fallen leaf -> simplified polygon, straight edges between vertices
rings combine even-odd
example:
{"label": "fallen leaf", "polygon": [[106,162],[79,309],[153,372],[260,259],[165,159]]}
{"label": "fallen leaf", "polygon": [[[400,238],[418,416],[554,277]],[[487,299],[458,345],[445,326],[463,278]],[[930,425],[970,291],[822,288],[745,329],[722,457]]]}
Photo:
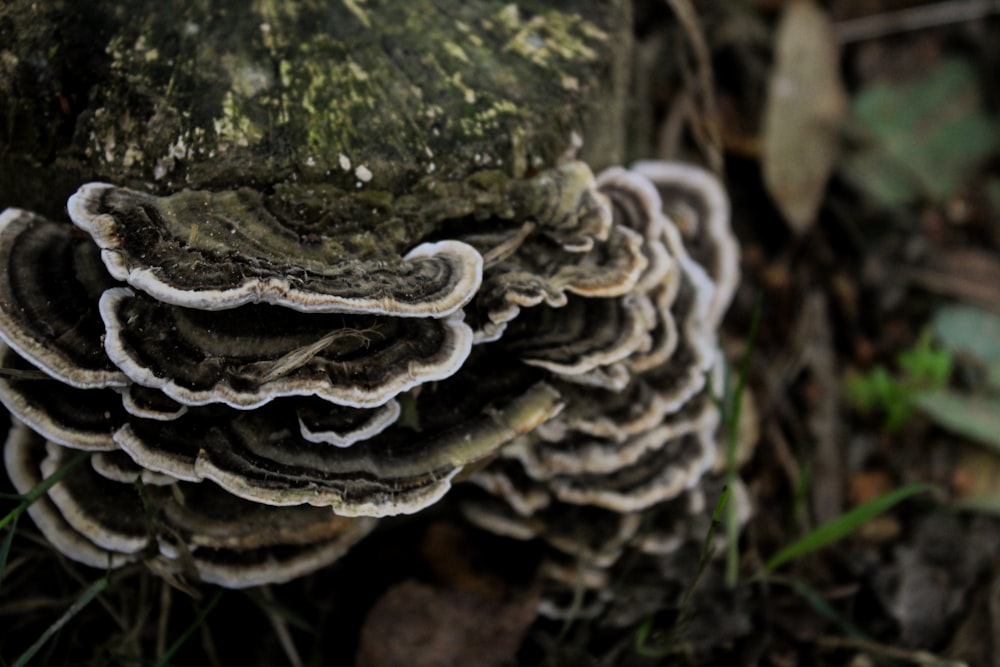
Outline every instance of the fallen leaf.
{"label": "fallen leaf", "polygon": [[925,196],[937,202],[945,202],[956,194],[976,166],[996,149],[1000,140],[997,122],[985,113],[979,79],[971,64],[959,58],[947,58],[928,71],[921,71],[918,79],[899,82],[878,82],[864,88],[855,98],[852,105],[853,114],[867,138],[865,145],[848,156],[845,162],[846,174],[876,199],[889,206],[903,205]]}
{"label": "fallen leaf", "polygon": [[[971,356],[987,370],[987,381],[990,386],[1000,389],[1000,315],[963,304],[941,307],[935,314],[932,320],[932,331],[940,344],[954,354],[963,354]],[[995,405],[1000,411],[1000,401]]]}
{"label": "fallen leaf", "polygon": [[797,0],[788,4],[777,29],[775,67],[770,80],[763,121],[762,162],[765,185],[790,226],[800,234],[808,230],[815,220],[831,172],[838,156],[840,131],[846,108],[846,95],[839,73],[839,49],[828,16],[812,0]]}
{"label": "fallen leaf", "polygon": [[1000,398],[989,396],[967,395],[948,390],[918,392],[913,399],[915,405],[934,422],[945,429],[1000,452]]}
{"label": "fallen leaf", "polygon": [[483,555],[478,553],[473,541],[469,539],[468,528],[464,528],[452,523],[439,521],[429,525],[420,546],[420,552],[423,560],[433,576],[434,582],[445,588],[475,593],[484,597],[499,598],[506,596],[509,592],[510,586],[498,572],[476,567],[483,559]]}
{"label": "fallen leaf", "polygon": [[388,590],[372,608],[362,628],[356,662],[359,667],[394,667],[400,665],[411,667],[438,667],[471,665],[497,667],[516,664],[516,655],[525,633],[536,617],[538,605],[537,591],[524,593],[502,601],[472,592],[435,587],[413,580],[407,580]]}
{"label": "fallen leaf", "polygon": [[849,497],[852,504],[856,505],[870,501],[891,491],[895,484],[887,472],[880,470],[856,472],[850,479]]}
{"label": "fallen leaf", "polygon": [[944,653],[949,658],[962,661],[966,665],[1000,665],[1000,574],[994,573],[991,581],[987,581],[974,592],[963,619]]}
{"label": "fallen leaf", "polygon": [[995,453],[980,447],[966,445],[960,449],[953,477],[953,490],[957,498],[952,504],[957,509],[1000,516],[1000,458]]}
{"label": "fallen leaf", "polygon": [[955,461],[955,469],[952,475],[952,490],[958,498],[958,504],[964,508],[970,509],[974,506],[991,507],[994,514],[1000,514],[1000,457],[990,450],[970,444],[962,443]]}
{"label": "fallen leaf", "polygon": [[1000,258],[992,251],[971,247],[953,249],[933,249],[922,271],[923,275],[914,276],[915,281],[931,291],[951,296],[961,301],[974,304],[1000,314]]}
{"label": "fallen leaf", "polygon": [[925,649],[941,645],[948,638],[954,625],[967,612],[970,592],[980,588],[987,572],[991,571],[1000,538],[995,522],[986,521],[983,517],[964,517],[953,512],[941,511],[914,517],[906,536],[893,546],[891,559],[876,571],[873,580],[873,587],[884,608],[898,623],[897,645],[902,648]]}

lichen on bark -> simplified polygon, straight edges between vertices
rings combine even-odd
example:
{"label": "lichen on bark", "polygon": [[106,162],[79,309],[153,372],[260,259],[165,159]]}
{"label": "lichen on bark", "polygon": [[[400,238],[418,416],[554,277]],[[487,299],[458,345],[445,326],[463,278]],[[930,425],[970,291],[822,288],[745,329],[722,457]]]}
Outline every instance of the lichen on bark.
{"label": "lichen on bark", "polygon": [[140,0],[37,3],[13,0],[0,7],[0,207],[21,206],[57,217],[62,202],[83,181],[102,180],[161,193],[188,188],[220,189],[247,186],[270,191],[283,190],[290,204],[316,200],[314,185],[322,184],[328,194],[362,193],[369,200],[389,202],[402,195],[432,193],[439,183],[458,183],[485,169],[515,180],[556,164],[578,134],[585,139],[584,155],[596,168],[621,160],[630,19],[625,0],[504,3],[486,0],[365,1],[257,0],[250,5],[229,0],[191,2]]}

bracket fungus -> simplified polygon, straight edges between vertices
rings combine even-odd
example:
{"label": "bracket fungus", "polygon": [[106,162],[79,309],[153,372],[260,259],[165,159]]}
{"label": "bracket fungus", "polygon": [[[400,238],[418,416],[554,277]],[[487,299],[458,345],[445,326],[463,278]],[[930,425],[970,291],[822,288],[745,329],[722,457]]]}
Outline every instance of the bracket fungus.
{"label": "bracket fungus", "polygon": [[[4,184],[19,177],[40,183],[48,174],[18,150],[3,152],[0,227],[0,399],[15,419],[5,446],[5,465],[18,492],[25,493],[68,460],[72,449],[94,452],[29,509],[41,532],[68,557],[101,568],[143,560],[162,570],[232,587],[287,580],[333,561],[374,528],[379,517],[420,511],[444,497],[460,474],[472,480],[459,500],[467,518],[483,528],[518,539],[541,539],[551,547],[544,569],[553,586],[542,611],[565,615],[565,593],[582,571],[590,609],[599,609],[609,572],[628,549],[659,558],[697,537],[715,462],[721,368],[716,331],[735,286],[739,264],[724,192],[715,177],[695,167],[657,161],[591,171],[621,161],[629,20],[619,0],[532,5],[525,17],[516,6],[457,2],[453,12],[421,12],[418,3],[302,3],[258,17],[261,33],[246,37],[219,12],[192,7],[184,28],[202,31],[193,41],[162,25],[156,4],[95,34],[113,36],[93,52],[114,62],[96,72],[69,144],[57,148],[60,184],[74,174],[67,215]],[[24,36],[9,56],[39,51]],[[63,10],[42,8],[41,22]]]}

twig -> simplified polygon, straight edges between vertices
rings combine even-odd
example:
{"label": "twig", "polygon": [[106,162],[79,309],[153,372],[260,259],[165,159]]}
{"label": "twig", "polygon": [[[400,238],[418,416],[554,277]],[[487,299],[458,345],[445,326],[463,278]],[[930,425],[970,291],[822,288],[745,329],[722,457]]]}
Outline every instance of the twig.
{"label": "twig", "polygon": [[[289,662],[292,667],[302,667],[303,663],[285,620],[272,610],[262,608],[265,613],[275,632],[282,648]],[[264,585],[259,588],[262,597],[268,602],[273,603],[275,598],[272,591],[269,586]]]}
{"label": "twig", "polygon": [[799,324],[805,362],[820,393],[819,399],[808,418],[807,423],[814,440],[812,497],[814,514],[820,522],[829,521],[842,511],[844,501],[843,497],[844,475],[840,450],[843,437],[840,427],[839,379],[836,373],[830,322],[827,313],[827,299],[821,292],[816,291],[807,296],[802,319]]}
{"label": "twig", "polygon": [[164,580],[160,580],[160,613],[158,618],[156,635],[155,650],[155,655],[159,656],[164,654],[166,650],[166,643],[169,627],[169,618],[172,601],[172,587]]}
{"label": "twig", "polygon": [[911,650],[885,645],[865,639],[829,636],[818,638],[817,644],[822,647],[830,649],[852,649],[892,659],[902,660],[926,667],[968,667],[966,663],[942,658],[925,651]]}
{"label": "twig", "polygon": [[836,35],[842,44],[872,39],[889,35],[979,19],[995,13],[1000,13],[1000,0],[947,0],[943,2],[841,21],[835,24]]}
{"label": "twig", "polygon": [[676,16],[688,39],[695,61],[697,88],[703,112],[700,123],[692,128],[696,133],[703,130],[707,135],[701,143],[710,169],[717,174],[721,174],[723,167],[722,142],[719,124],[716,99],[714,89],[711,56],[703,30],[691,0],[664,0]]}

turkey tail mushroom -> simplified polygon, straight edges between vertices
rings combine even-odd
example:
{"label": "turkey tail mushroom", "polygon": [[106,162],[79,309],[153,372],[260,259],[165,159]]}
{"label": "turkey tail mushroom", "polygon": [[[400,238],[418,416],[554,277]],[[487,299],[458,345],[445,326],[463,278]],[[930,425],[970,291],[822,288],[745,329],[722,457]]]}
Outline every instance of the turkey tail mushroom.
{"label": "turkey tail mushroom", "polygon": [[[694,167],[654,161],[607,169],[624,155],[633,27],[628,1],[559,0],[518,5],[492,2],[328,2],[256,3],[239,13],[218,2],[145,3],[125,21],[118,2],[90,0],[88,38],[62,43],[68,3],[16,2],[0,11],[5,33],[25,37],[4,43],[3,67],[25,74],[3,78],[3,94],[16,108],[17,139],[0,154],[0,337],[0,399],[14,418],[4,450],[8,473],[23,494],[81,449],[92,453],[29,509],[41,532],[68,557],[103,569],[141,560],[160,571],[233,587],[288,580],[334,561],[388,515],[420,512],[465,480],[469,519],[489,530],[547,544],[545,612],[567,614],[567,582],[583,577],[586,609],[599,614],[621,554],[665,552],[675,537],[683,548],[701,528],[716,452],[720,359],[716,331],[738,280],[738,258],[724,191],[714,176]],[[52,95],[40,95],[36,79],[61,81],[87,63],[85,94],[70,96],[71,113],[52,113]]]}

